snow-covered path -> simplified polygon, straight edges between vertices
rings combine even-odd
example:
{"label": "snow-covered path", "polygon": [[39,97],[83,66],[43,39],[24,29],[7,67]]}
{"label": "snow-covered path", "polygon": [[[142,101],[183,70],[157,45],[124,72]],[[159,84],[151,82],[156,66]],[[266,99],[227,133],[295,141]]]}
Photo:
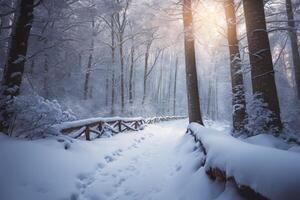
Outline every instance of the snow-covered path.
{"label": "snow-covered path", "polygon": [[173,126],[174,122],[167,122],[156,125],[152,125],[141,132],[140,137],[136,138],[134,143],[125,149],[121,149],[113,155],[105,157],[105,163],[99,164],[97,170],[89,176],[84,176],[80,177],[80,199],[106,199],[113,200],[113,199],[132,200],[153,199],[162,189],[167,187],[170,179],[179,169],[178,162],[180,161],[175,150],[180,138],[184,135],[187,125],[186,121],[182,120],[177,122],[179,126]]}
{"label": "snow-covered path", "polygon": [[214,199],[223,200],[229,199],[233,200],[240,199],[232,187],[219,182],[210,180],[206,175],[204,169],[200,165],[203,155],[191,136],[184,135],[188,124],[187,120],[177,120],[147,126],[144,131],[122,133],[110,138],[102,138],[90,142],[86,141],[76,140],[71,143],[69,148],[65,150],[66,143],[59,142],[55,139],[44,139],[32,141],[27,141],[8,137],[0,133],[0,199],[11,200],[127,200],[198,200],[200,196],[202,200],[210,200]]}

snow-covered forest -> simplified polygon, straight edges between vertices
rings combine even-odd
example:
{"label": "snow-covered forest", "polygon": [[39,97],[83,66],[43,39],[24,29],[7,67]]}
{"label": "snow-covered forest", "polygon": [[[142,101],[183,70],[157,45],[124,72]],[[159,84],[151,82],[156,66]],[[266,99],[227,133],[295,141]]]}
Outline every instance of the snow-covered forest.
{"label": "snow-covered forest", "polygon": [[0,75],[1,79],[0,94],[0,200],[33,200],[37,199],[54,200],[68,199],[73,200],[135,200],[188,200],[289,199],[300,199],[300,82],[300,0],[0,0]]}

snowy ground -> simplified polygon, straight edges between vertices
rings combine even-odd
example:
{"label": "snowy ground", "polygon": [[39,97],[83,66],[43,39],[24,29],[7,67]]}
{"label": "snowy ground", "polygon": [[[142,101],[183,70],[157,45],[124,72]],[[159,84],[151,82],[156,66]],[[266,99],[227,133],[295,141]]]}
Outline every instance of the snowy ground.
{"label": "snowy ground", "polygon": [[53,140],[43,140],[29,141],[19,140],[0,135],[0,199],[11,200],[68,200],[112,200],[116,199],[125,200],[182,200],[240,199],[231,185],[225,186],[221,183],[208,179],[203,169],[200,165],[200,161],[203,155],[195,145],[191,136],[184,136],[187,125],[187,120],[178,120],[148,126],[145,130],[138,132],[129,132],[120,134],[110,138],[103,138],[91,142],[75,140],[69,149],[64,150],[64,144]]}

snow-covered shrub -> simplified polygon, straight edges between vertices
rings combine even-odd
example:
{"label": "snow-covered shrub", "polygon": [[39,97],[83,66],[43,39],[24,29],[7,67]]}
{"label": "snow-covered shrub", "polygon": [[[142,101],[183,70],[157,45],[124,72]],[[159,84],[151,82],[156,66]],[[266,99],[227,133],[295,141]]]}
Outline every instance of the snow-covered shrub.
{"label": "snow-covered shrub", "polygon": [[257,93],[250,98],[250,101],[247,108],[248,117],[246,127],[249,136],[265,133],[275,134],[276,132],[275,127],[273,130],[272,126],[270,129],[270,122],[272,121],[273,117],[273,113],[267,107],[267,103],[264,102],[262,97],[261,94]]}
{"label": "snow-covered shrub", "polygon": [[58,133],[51,128],[53,125],[58,124],[62,122],[76,119],[74,115],[71,110],[64,110],[59,103],[55,100],[50,101],[38,95],[34,94],[28,95],[21,95],[15,98],[9,109],[14,114],[12,127],[10,131],[10,135],[18,137],[35,138],[43,137],[47,135],[54,135]]}

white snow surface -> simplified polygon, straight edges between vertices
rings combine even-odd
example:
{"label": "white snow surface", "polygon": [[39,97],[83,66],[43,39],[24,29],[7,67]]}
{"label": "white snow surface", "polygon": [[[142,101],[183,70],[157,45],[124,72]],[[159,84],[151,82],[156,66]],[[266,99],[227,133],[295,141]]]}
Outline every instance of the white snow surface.
{"label": "white snow surface", "polygon": [[[136,200],[209,200],[215,199],[222,200],[241,200],[231,183],[224,184],[217,181],[213,181],[208,178],[200,164],[203,154],[189,135],[184,135],[188,124],[187,120],[176,120],[147,126],[143,131],[122,133],[110,138],[103,138],[92,141],[75,140],[71,143],[60,142],[52,138],[29,141],[13,138],[0,134],[0,199],[7,200]],[[69,148],[65,150],[66,143]]]}
{"label": "white snow surface", "polygon": [[295,199],[299,199],[300,195],[300,157],[299,153],[277,149],[272,147],[281,147],[285,146],[274,138],[263,135],[250,139],[246,142],[237,139],[228,134],[215,130],[204,127],[198,124],[193,123],[188,126],[196,135],[197,138],[201,140],[207,152],[205,167],[207,170],[209,167],[218,168],[226,172],[227,177],[234,177],[238,184],[249,186],[257,192],[272,200]]}

